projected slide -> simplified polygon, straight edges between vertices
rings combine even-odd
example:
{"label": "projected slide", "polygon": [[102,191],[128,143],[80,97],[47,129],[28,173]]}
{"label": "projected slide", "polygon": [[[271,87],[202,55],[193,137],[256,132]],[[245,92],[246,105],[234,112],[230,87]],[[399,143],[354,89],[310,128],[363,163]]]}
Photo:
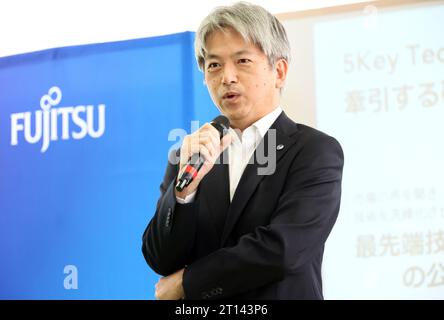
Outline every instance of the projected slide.
{"label": "projected slide", "polygon": [[444,299],[444,35],[444,5],[423,7],[419,6],[379,11],[374,7],[375,13],[370,20],[365,15],[317,23],[314,28],[315,95],[317,127],[337,138],[344,148],[345,158],[342,205],[338,222],[327,245],[324,269],[325,297],[335,299]]}

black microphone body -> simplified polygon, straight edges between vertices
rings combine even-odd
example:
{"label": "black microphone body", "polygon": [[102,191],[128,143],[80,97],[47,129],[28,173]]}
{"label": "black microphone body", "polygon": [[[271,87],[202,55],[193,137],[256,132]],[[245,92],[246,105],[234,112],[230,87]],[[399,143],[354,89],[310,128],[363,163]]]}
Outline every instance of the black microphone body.
{"label": "black microphone body", "polygon": [[[183,172],[181,176],[178,180],[176,186],[176,190],[180,192],[191,183],[204,163],[206,159],[198,153],[192,155],[185,166],[185,170]],[[220,139],[222,139],[224,135],[228,132],[229,126],[229,119],[222,114],[211,121],[210,124],[217,129],[220,135]]]}

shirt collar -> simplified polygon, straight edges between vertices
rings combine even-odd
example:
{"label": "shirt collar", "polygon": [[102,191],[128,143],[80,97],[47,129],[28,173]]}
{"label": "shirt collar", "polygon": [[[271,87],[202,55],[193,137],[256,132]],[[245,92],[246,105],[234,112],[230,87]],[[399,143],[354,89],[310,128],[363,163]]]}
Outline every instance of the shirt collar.
{"label": "shirt collar", "polygon": [[282,109],[279,105],[278,107],[251,125],[257,128],[261,138],[263,138],[268,130],[282,112]]}
{"label": "shirt collar", "polygon": [[243,131],[243,133],[230,127],[229,130],[230,133],[239,140],[246,134],[251,135],[258,134],[260,139],[262,139],[271,126],[282,112],[282,108],[279,106],[272,111],[254,123]]}

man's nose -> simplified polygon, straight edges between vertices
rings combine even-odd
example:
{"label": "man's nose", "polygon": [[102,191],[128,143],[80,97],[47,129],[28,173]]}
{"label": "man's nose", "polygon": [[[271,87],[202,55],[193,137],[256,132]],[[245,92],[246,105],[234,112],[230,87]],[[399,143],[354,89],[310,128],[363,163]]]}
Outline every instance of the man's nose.
{"label": "man's nose", "polygon": [[222,79],[222,83],[226,85],[227,85],[239,82],[238,81],[237,72],[236,67],[231,64],[226,64],[223,69]]}

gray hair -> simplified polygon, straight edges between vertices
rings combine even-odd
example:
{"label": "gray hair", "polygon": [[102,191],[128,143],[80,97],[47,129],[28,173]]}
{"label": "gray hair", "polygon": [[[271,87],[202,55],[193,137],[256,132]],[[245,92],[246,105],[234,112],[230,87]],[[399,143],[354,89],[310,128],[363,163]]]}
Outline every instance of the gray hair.
{"label": "gray hair", "polygon": [[262,7],[245,2],[238,2],[230,6],[222,6],[215,9],[202,21],[196,33],[195,42],[195,55],[200,71],[205,71],[206,42],[208,36],[213,32],[217,30],[223,30],[227,28],[231,28],[238,32],[247,42],[254,44],[266,55],[271,66],[274,67],[276,61],[282,58],[290,63],[290,48],[285,29],[278,19],[271,14]]}

